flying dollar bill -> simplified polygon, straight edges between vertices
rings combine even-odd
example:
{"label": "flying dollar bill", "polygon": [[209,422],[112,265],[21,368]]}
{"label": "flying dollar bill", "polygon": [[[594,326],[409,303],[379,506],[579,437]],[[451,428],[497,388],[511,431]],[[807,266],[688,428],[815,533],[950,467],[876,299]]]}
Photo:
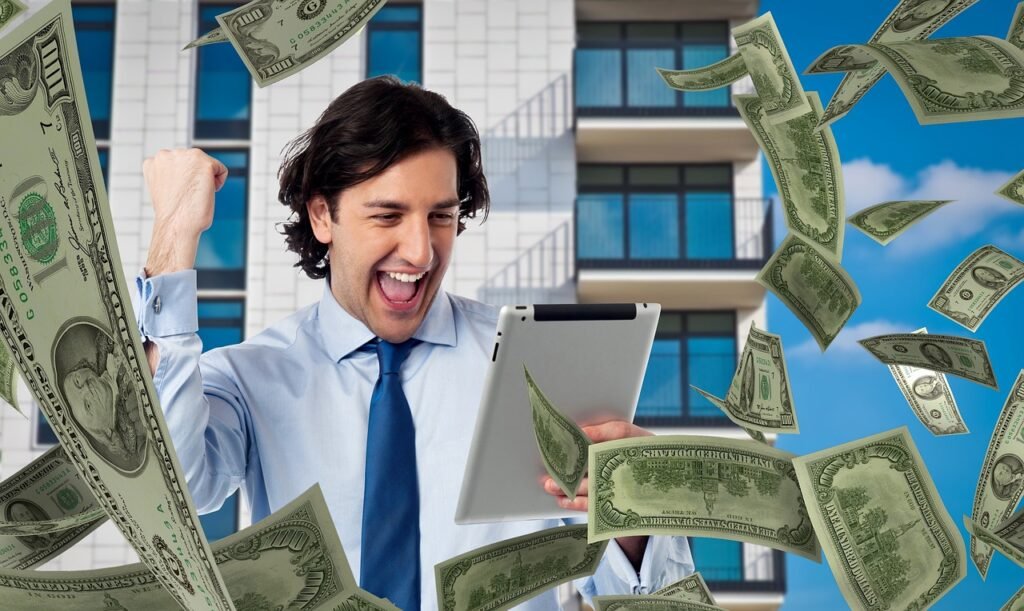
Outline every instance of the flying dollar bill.
{"label": "flying dollar bill", "polygon": [[46,535],[89,523],[106,516],[106,512],[101,508],[60,445],[56,446],[10,477],[0,483],[0,535]]}
{"label": "flying dollar bill", "polygon": [[365,25],[385,4],[387,0],[253,0],[247,4],[217,16],[219,25],[260,88],[295,74],[328,54],[360,31]]}
{"label": "flying dollar bill", "polygon": [[[213,548],[218,567],[225,577],[231,597],[238,609],[332,609],[359,591],[318,484],[262,521],[215,543]],[[68,609],[107,609],[111,610],[174,609],[175,602],[151,572],[142,563],[89,571],[0,571],[0,598],[5,609],[31,609],[35,611],[62,611]]]}
{"label": "flying dollar bill", "polygon": [[715,606],[716,602],[700,572],[696,572],[662,588],[653,593],[654,596],[661,596],[702,603]]}
{"label": "flying dollar bill", "polygon": [[1023,587],[1015,593],[1000,609],[1000,611],[1024,611],[1024,587]]}
{"label": "flying dollar bill", "polygon": [[766,121],[772,124],[782,123],[808,114],[812,110],[771,13],[766,13],[732,29],[739,53],[752,79],[758,97],[762,103]]}
{"label": "flying dollar bill", "polygon": [[[730,417],[730,409],[724,400],[701,389],[691,384],[690,387],[722,412],[725,417]],[[741,426],[745,433],[753,440],[769,445],[765,434],[760,431]]]}
{"label": "flying dollar bill", "polygon": [[0,0],[0,31],[7,25],[19,14],[26,10],[26,6],[18,0]]}
{"label": "flying dollar bill", "polygon": [[659,435],[598,443],[590,446],[590,501],[588,505],[589,541],[598,541],[630,535],[666,535],[709,536],[753,543],[787,551],[820,562],[819,544],[809,521],[791,463],[792,454],[759,443],[703,436]]}
{"label": "flying dollar bill", "polygon": [[0,329],[22,376],[83,481],[144,562],[180,606],[196,611],[233,609],[196,514],[160,408],[131,307],[88,113],[68,0],[56,0],[44,6],[0,41],[0,131],[5,135],[0,146],[0,216],[0,254],[12,261],[0,276]]}
{"label": "flying dollar bill", "polygon": [[[888,365],[890,371],[908,404],[921,422],[935,436],[964,434],[970,433],[960,414],[954,397],[944,374],[926,369],[900,365]],[[923,328],[913,332],[917,334],[926,334],[927,330]]]}
{"label": "flying dollar bill", "polygon": [[911,366],[954,375],[997,389],[999,389],[984,341],[950,335],[898,333],[875,336],[857,341],[883,364]]}
{"label": "flying dollar bill", "polygon": [[1000,301],[1024,279],[1024,263],[993,245],[985,245],[973,252],[953,270],[930,300],[928,307],[972,332],[976,330]]}
{"label": "flying dollar bill", "polygon": [[823,352],[827,349],[861,302],[861,296],[852,278],[837,263],[810,244],[791,234],[782,243],[757,276],[756,281],[777,296],[801,321],[811,334]]}
{"label": "flying dollar bill", "polygon": [[670,88],[682,91],[702,91],[715,89],[726,86],[749,74],[741,54],[738,52],[722,60],[709,65],[687,70],[673,70],[656,67],[658,73]]}
{"label": "flying dollar bill", "polygon": [[571,500],[575,499],[577,489],[586,472],[587,466],[587,450],[591,441],[575,422],[565,416],[550,402],[537,385],[524,362],[524,370],[533,419],[535,437],[543,463],[548,473],[567,497]]}
{"label": "flying dollar bill", "polygon": [[780,336],[759,329],[752,323],[740,359],[740,363],[724,400],[715,398],[699,388],[692,387],[717,406],[721,407],[728,418],[741,427],[767,433],[799,433],[799,428],[792,400],[792,394]]}
{"label": "flying dollar bill", "polygon": [[829,565],[848,604],[855,610],[927,608],[960,581],[967,574],[964,544],[958,529],[950,517],[919,453],[906,427],[893,430],[793,459],[797,477]]}
{"label": "flying dollar bill", "polygon": [[444,611],[464,611],[483,609],[507,609],[557,585],[577,578],[592,575],[603,557],[608,542],[588,543],[586,524],[557,527],[499,542],[473,550],[435,565],[438,609]]}
{"label": "flying dollar bill", "polygon": [[756,140],[767,161],[778,190],[786,224],[790,231],[816,246],[836,262],[841,260],[845,227],[844,218],[845,199],[841,165],[838,149],[830,129],[814,130],[822,107],[816,92],[808,92],[809,112],[783,124],[773,125],[767,119],[763,102],[758,95],[733,95],[734,104]]}
{"label": "flying dollar bill", "polygon": [[225,43],[229,41],[222,28],[217,27],[203,35],[188,43],[182,50],[220,43]]}
{"label": "flying dollar bill", "polygon": [[20,406],[17,396],[17,371],[12,357],[9,351],[4,346],[0,346],[0,399],[12,406],[16,410],[23,415],[25,415]]}
{"label": "flying dollar bill", "polygon": [[[1006,183],[994,193],[1015,204],[1024,205],[1024,170],[1015,175]],[[1021,6],[1024,6],[1023,2]]]}
{"label": "flying dollar bill", "polygon": [[[979,474],[971,515],[972,519],[982,527],[989,528],[1004,521],[1013,512],[1024,490],[1024,371],[1021,371],[1011,389],[996,423]],[[990,546],[972,537],[970,548],[972,560],[982,577],[986,577],[992,553]]]}
{"label": "flying dollar bill", "polygon": [[626,595],[607,595],[593,597],[594,611],[725,611],[720,607],[690,600],[684,600],[676,598],[651,595],[630,596]]}
{"label": "flying dollar bill", "polygon": [[1006,39],[1010,43],[1019,48],[1024,49],[1024,1],[1017,4]]}
{"label": "flying dollar bill", "polygon": [[402,611],[387,600],[379,598],[364,590],[358,590],[348,597],[328,608],[332,611]]}
{"label": "flying dollar bill", "polygon": [[919,221],[939,208],[954,200],[900,200],[884,202],[864,209],[850,216],[847,222],[881,245],[887,245],[893,240]]}
{"label": "flying dollar bill", "polygon": [[[1022,548],[1019,541],[1015,544],[1003,536],[994,531],[981,526],[967,516],[963,516],[964,524],[972,540],[976,540],[999,552],[1020,566],[1024,568],[1024,548]],[[1017,534],[1019,538],[1020,532],[1012,534]]]}
{"label": "flying dollar bill", "polygon": [[[978,0],[950,0],[943,2],[936,2],[917,0],[901,0],[870,38],[868,43],[914,40],[922,40],[930,36],[943,25]],[[842,81],[820,117],[819,126],[823,127],[845,115],[885,73],[885,68],[876,64],[847,74]],[[848,61],[832,54],[833,50],[829,50],[809,67],[806,73],[829,72],[822,66],[834,66]],[[852,62],[856,65],[864,62]]]}
{"label": "flying dollar bill", "polygon": [[[873,59],[895,79],[922,125],[1006,118],[1024,117],[1024,90],[1019,83],[1019,75],[1024,69],[1024,51],[1004,40],[988,36],[972,36],[843,46],[844,52],[854,52]],[[853,73],[859,75],[875,70],[861,70]]]}

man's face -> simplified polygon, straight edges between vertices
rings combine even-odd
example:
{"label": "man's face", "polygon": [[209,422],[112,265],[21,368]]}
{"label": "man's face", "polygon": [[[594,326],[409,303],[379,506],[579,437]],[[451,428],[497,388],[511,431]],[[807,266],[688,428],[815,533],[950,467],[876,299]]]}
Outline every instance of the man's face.
{"label": "man's face", "polygon": [[114,427],[114,412],[113,389],[86,366],[73,371],[66,376],[64,383],[64,391],[69,404],[77,419],[85,429],[95,436],[103,438],[107,438]]}
{"label": "man's face", "polygon": [[1013,482],[1014,476],[1012,469],[1004,463],[997,463],[993,470],[993,478],[996,483],[1002,486],[1005,486]]}
{"label": "man's face", "polygon": [[[457,163],[454,156],[448,149],[430,149],[405,158],[374,178],[349,188],[339,194],[334,221],[330,223],[324,211],[318,216],[316,199],[310,203],[310,213],[316,238],[329,246],[332,292],[342,307],[380,337],[395,344],[408,339],[420,325],[440,286],[451,256],[458,225]],[[387,277],[386,271],[419,276],[422,272],[427,274],[413,283]]]}
{"label": "man's face", "polygon": [[11,518],[15,521],[20,522],[29,522],[36,521],[36,517],[24,504],[15,502],[10,507]]}

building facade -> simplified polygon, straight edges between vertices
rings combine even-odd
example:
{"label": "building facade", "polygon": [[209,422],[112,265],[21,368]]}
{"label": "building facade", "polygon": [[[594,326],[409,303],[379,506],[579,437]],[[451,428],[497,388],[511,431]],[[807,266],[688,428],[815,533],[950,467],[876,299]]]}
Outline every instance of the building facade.
{"label": "building facade", "polygon": [[[667,88],[653,68],[693,68],[722,59],[735,50],[728,29],[758,14],[757,0],[493,0],[391,0],[358,35],[301,73],[264,89],[255,87],[229,44],[182,51],[183,44],[216,26],[215,16],[241,3],[200,0],[73,1],[74,17],[87,94],[126,276],[132,279],[144,265],[153,217],[141,170],[142,161],[163,148],[199,146],[229,166],[229,180],[217,195],[214,225],[202,238],[198,259],[200,333],[205,349],[236,343],[321,297],[322,285],[301,275],[278,230],[288,210],[277,201],[277,172],[287,143],[311,125],[332,99],[362,79],[386,73],[423,84],[471,116],[480,131],[493,208],[485,224],[472,222],[457,240],[444,289],[494,304],[544,302],[659,302],[662,314],[637,410],[636,423],[661,433],[702,433],[741,438],[743,433],[689,388],[691,383],[723,396],[751,321],[766,328],[765,292],[753,279],[772,249],[770,204],[763,199],[761,162],[757,145],[732,105],[730,93],[752,91],[748,80],[718,91],[685,94]],[[760,547],[715,539],[691,539],[695,562],[723,606],[732,609],[778,609],[786,592],[783,554]],[[56,442],[24,385],[18,395],[29,417],[1,410],[2,477],[9,476]],[[43,568],[59,570],[98,568],[137,560],[114,526],[107,524]],[[248,525],[246,504],[236,496],[202,522],[212,540]],[[576,604],[566,588],[566,608]],[[30,11],[45,2],[29,0]]]}

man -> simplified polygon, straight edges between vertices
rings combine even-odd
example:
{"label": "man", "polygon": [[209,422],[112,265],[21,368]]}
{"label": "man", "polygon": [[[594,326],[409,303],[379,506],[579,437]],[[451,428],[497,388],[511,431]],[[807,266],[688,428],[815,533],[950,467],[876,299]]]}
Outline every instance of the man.
{"label": "man", "polygon": [[[224,165],[196,150],[162,151],[143,166],[155,210],[153,236],[140,286],[138,321],[171,434],[199,511],[213,511],[241,485],[258,521],[319,481],[360,586],[407,609],[435,608],[434,564],[474,548],[560,524],[557,520],[455,526],[454,515],[497,321],[496,308],[439,290],[464,220],[489,209],[489,195],[481,164],[479,136],[471,120],[436,94],[383,77],[360,82],[333,101],[311,130],[292,143],[280,172],[280,199],[295,216],[283,229],[288,245],[309,277],[326,279],[323,298],[242,344],[202,354],[197,334],[194,261],[199,235],[212,224],[214,192],[227,178]],[[632,537],[610,544],[598,573],[579,584],[585,595],[652,591],[694,570],[684,538]],[[612,421],[585,429],[594,441],[649,434],[629,423]],[[587,506],[586,482],[571,503],[548,477],[543,485],[561,507],[584,511]],[[380,399],[396,381],[380,373],[392,366],[401,383],[400,408]],[[553,590],[523,604],[522,609],[548,610],[558,607]],[[403,350],[405,365],[394,367],[387,359]],[[396,428],[381,434],[384,419]]]}

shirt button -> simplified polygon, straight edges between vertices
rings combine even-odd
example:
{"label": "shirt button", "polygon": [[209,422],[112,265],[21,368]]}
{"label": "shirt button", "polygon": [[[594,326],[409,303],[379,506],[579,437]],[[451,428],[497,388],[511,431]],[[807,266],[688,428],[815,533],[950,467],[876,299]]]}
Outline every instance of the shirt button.
{"label": "shirt button", "polygon": [[156,314],[160,314],[162,307],[161,300],[160,296],[158,296],[154,299],[153,304],[153,309]]}

